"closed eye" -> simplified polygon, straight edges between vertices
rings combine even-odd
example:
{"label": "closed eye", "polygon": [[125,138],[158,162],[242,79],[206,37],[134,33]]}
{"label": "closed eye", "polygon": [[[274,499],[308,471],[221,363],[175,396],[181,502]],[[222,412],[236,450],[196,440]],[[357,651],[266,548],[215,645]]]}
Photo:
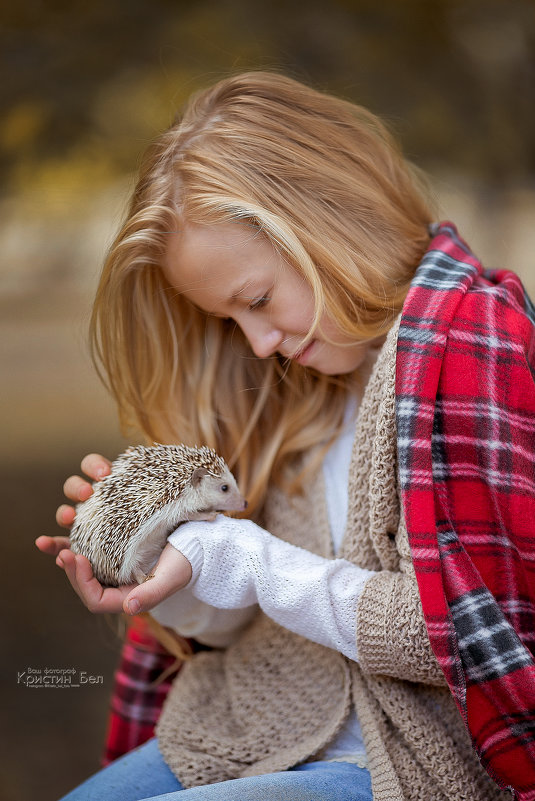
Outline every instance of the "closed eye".
{"label": "closed eye", "polygon": [[255,298],[251,299],[251,301],[248,305],[248,310],[252,311],[260,309],[264,307],[270,300],[269,296],[261,296],[263,297]]}

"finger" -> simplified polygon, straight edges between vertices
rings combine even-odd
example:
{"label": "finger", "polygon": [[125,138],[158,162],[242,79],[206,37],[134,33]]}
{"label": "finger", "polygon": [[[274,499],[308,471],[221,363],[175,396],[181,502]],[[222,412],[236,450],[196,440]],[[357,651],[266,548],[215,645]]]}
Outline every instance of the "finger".
{"label": "finger", "polygon": [[192,575],[191,565],[187,558],[168,543],[164,549],[156,565],[152,570],[153,577],[134,588],[126,598],[123,608],[128,615],[148,611],[174,593],[188,584]]}
{"label": "finger", "polygon": [[90,563],[85,557],[63,550],[59,555],[56,561],[64,570],[73,588],[86,607],[93,613],[117,613],[122,611],[124,599],[133,588],[132,585],[117,588],[103,587],[94,576]]}
{"label": "finger", "polygon": [[52,556],[58,556],[61,550],[68,549],[70,544],[68,537],[52,537],[44,535],[37,538],[35,541],[37,548],[42,552]]}
{"label": "finger", "polygon": [[98,480],[109,474],[111,471],[111,462],[103,456],[99,454],[88,454],[83,459],[81,463],[81,468],[84,473],[94,480]]}
{"label": "finger", "polygon": [[64,482],[63,489],[64,493],[69,499],[77,502],[87,500],[93,492],[91,484],[79,476],[71,476]]}
{"label": "finger", "polygon": [[76,579],[76,571],[75,554],[68,549],[62,549],[56,557],[56,565],[63,569],[73,588],[78,595],[80,595]]}
{"label": "finger", "polygon": [[70,528],[74,522],[75,516],[75,509],[71,506],[64,504],[57,508],[56,515],[56,521],[59,526],[66,528]]}

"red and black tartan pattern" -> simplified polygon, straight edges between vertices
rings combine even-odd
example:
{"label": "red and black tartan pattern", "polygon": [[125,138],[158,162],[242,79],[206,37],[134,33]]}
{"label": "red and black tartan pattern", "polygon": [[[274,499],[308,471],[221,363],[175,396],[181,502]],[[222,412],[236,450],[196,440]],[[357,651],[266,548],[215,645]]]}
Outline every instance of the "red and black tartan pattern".
{"label": "red and black tartan pattern", "polygon": [[430,247],[416,273],[403,309],[398,342],[396,381],[396,406],[399,480],[412,555],[430,640],[483,765],[500,786],[510,788],[521,801],[535,801],[535,312],[517,276],[508,271],[485,271],[450,223],[434,226]]}
{"label": "red and black tartan pattern", "polygon": [[150,632],[143,618],[134,618],[128,629],[122,651],[120,663],[115,673],[106,741],[102,764],[105,765],[144,743],[154,735],[154,728],[160,714],[163,703],[176,673],[160,682],[165,671],[173,666],[176,661],[160,644]]}

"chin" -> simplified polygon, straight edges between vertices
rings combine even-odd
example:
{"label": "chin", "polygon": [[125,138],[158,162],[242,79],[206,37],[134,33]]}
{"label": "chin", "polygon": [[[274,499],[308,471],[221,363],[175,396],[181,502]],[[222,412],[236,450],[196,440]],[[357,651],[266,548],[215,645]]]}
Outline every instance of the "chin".
{"label": "chin", "polygon": [[319,366],[310,365],[307,369],[312,370],[317,373],[328,376],[338,376],[347,375],[352,373],[357,370],[359,365],[355,367],[351,366],[352,367],[346,366],[347,367],[332,365],[324,368]]}
{"label": "chin", "polygon": [[348,375],[353,373],[361,367],[366,358],[366,354],[361,354],[358,358],[354,358],[350,360],[339,359],[326,360],[327,363],[315,365],[311,364],[310,367],[319,373],[330,376],[335,376]]}

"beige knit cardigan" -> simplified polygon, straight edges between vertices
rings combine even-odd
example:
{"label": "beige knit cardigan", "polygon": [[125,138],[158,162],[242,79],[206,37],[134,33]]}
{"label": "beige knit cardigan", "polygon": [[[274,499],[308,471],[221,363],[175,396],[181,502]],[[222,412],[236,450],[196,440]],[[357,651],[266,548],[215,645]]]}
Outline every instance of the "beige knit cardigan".
{"label": "beige knit cardigan", "polygon": [[[322,750],[340,730],[353,702],[362,728],[375,801],[489,801],[511,797],[492,782],[477,760],[464,726],[429,645],[399,499],[396,470],[395,405],[395,364],[398,323],[391,330],[377,359],[360,405],[350,469],[348,518],[340,556],[377,573],[367,581],[356,608],[358,664],[339,653],[286,630],[260,612],[237,641],[224,651],[202,652],[184,666],[168,695],[157,729],[159,746],[164,758],[185,787],[284,770],[300,762],[320,757]],[[300,497],[289,499],[280,490],[271,491],[265,514],[265,527],[276,536],[328,558],[333,558],[321,469]]]}

